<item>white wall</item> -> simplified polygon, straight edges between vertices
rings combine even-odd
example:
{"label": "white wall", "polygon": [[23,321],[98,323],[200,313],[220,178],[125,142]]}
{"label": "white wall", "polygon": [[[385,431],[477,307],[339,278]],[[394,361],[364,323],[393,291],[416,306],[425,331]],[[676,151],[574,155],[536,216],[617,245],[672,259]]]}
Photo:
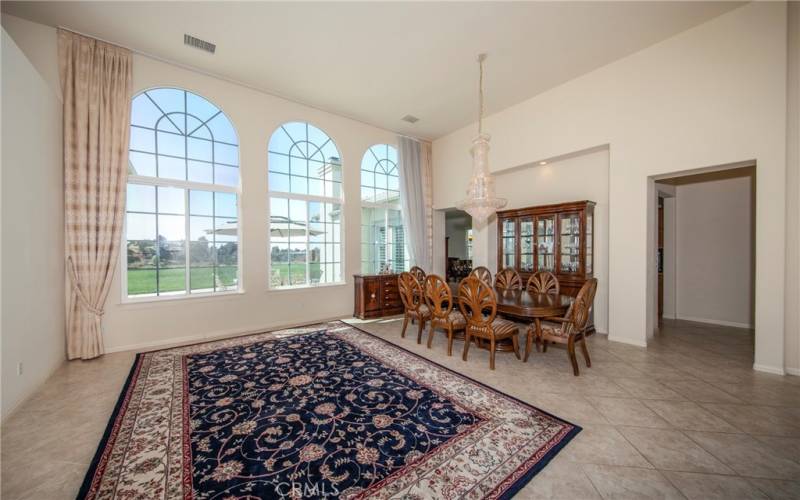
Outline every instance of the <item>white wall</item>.
{"label": "white wall", "polygon": [[676,191],[677,220],[676,227],[676,253],[677,261],[676,282],[677,318],[748,328],[753,325],[753,250],[752,189],[753,179],[750,175],[728,178],[714,179],[678,185]]}
{"label": "white wall", "polygon": [[[242,229],[240,244],[243,294],[123,305],[119,269],[109,296],[104,317],[105,347],[110,351],[201,339],[214,336],[264,330],[269,328],[351,315],[353,310],[352,274],[360,272],[360,210],[359,169],[362,156],[369,146],[379,143],[396,143],[394,133],[321,111],[136,54],[133,65],[134,92],[157,86],[173,86],[187,89],[205,97],[218,106],[228,115],[238,132],[240,147],[240,173],[242,185],[240,222]],[[266,182],[267,142],[272,132],[281,124],[291,120],[305,120],[319,127],[330,135],[336,143],[342,156],[344,183],[344,247],[346,284],[306,289],[267,291],[267,187]],[[54,29],[9,16],[3,16],[3,23],[9,34],[20,42],[22,50],[35,57],[34,63],[48,68],[54,59],[57,47],[52,41]]]}
{"label": "white wall", "polygon": [[[655,285],[648,269],[652,262],[648,249],[654,208],[648,204],[654,176],[677,172],[676,165],[699,168],[756,159],[758,163],[757,238],[756,369],[784,373],[784,252],[786,152],[786,92],[787,20],[785,3],[751,3],[655,45],[486,118],[483,129],[493,134],[491,160],[496,172],[608,143],[610,151],[609,204],[609,339],[644,346],[655,315],[649,298]],[[434,141],[434,206],[449,207],[462,197],[467,182],[464,165],[469,165],[469,145],[477,127],[472,125]]]}
{"label": "white wall", "polygon": [[[61,101],[3,29],[2,36],[2,163],[0,198],[2,225],[2,291],[0,295],[0,322],[2,361],[2,418],[6,417],[21,401],[32,393],[65,359],[64,342],[65,317],[64,296],[63,182],[61,154]],[[22,375],[17,375],[18,363],[22,363]]]}
{"label": "white wall", "polygon": [[786,269],[787,277],[786,298],[785,302],[786,320],[785,359],[788,372],[800,376],[800,2],[790,2],[788,8],[788,36],[787,107],[787,177],[786,181],[787,209],[786,231],[787,239]]}

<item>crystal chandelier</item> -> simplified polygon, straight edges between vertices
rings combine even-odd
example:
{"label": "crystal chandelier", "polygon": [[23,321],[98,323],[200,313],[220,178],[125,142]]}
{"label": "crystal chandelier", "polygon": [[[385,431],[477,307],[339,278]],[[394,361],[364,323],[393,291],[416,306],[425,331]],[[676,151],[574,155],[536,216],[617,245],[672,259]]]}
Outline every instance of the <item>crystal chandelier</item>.
{"label": "crystal chandelier", "polygon": [[507,200],[495,196],[494,180],[489,171],[488,158],[490,135],[482,132],[482,121],[484,113],[483,64],[487,54],[479,54],[478,59],[480,69],[479,86],[479,109],[478,136],[473,140],[471,151],[473,159],[473,171],[467,192],[467,198],[458,203],[457,207],[469,213],[477,225],[482,225],[493,214],[498,210],[506,206]]}

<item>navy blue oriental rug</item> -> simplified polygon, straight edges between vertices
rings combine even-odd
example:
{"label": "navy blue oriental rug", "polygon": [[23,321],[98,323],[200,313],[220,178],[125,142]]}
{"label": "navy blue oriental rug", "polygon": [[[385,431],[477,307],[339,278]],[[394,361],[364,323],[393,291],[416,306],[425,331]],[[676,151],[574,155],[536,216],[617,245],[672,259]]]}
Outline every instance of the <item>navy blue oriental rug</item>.
{"label": "navy blue oriental rug", "polygon": [[194,499],[317,498],[509,498],[526,483],[581,429],[562,420],[374,336],[340,322],[336,322],[139,354],[78,498],[169,498]]}

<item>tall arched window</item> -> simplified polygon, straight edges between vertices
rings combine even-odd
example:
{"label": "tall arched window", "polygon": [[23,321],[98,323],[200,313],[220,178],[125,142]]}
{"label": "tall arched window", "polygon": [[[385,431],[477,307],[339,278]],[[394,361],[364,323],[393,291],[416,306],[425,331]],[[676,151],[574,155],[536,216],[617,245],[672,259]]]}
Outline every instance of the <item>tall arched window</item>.
{"label": "tall arched window", "polygon": [[268,170],[270,254],[269,258],[270,286],[276,288],[303,286],[342,282],[342,169],[339,152],[334,142],[325,132],[305,122],[290,122],[279,127],[270,138],[268,149]]}
{"label": "tall arched window", "polygon": [[400,209],[399,174],[397,165],[398,155],[395,147],[387,144],[378,144],[369,148],[362,158],[361,170],[362,230],[362,272],[368,274],[378,273],[387,266],[394,272],[400,272],[408,269],[409,264]]}
{"label": "tall arched window", "polygon": [[237,290],[239,286],[239,238],[238,217],[239,175],[238,140],[233,125],[222,111],[206,99],[189,91],[172,88],[154,88],[140,93],[132,100],[126,228],[127,263],[124,282],[125,290],[128,298],[202,294]]}

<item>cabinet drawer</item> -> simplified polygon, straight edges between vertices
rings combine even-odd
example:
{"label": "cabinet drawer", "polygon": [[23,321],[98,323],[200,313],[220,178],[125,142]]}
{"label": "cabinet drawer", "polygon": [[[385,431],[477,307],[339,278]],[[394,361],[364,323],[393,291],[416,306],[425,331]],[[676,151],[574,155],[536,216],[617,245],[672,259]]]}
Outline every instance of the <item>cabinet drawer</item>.
{"label": "cabinet drawer", "polygon": [[381,283],[383,287],[390,287],[397,288],[398,286],[398,282],[397,278],[392,277],[394,278],[383,278],[381,279]]}

